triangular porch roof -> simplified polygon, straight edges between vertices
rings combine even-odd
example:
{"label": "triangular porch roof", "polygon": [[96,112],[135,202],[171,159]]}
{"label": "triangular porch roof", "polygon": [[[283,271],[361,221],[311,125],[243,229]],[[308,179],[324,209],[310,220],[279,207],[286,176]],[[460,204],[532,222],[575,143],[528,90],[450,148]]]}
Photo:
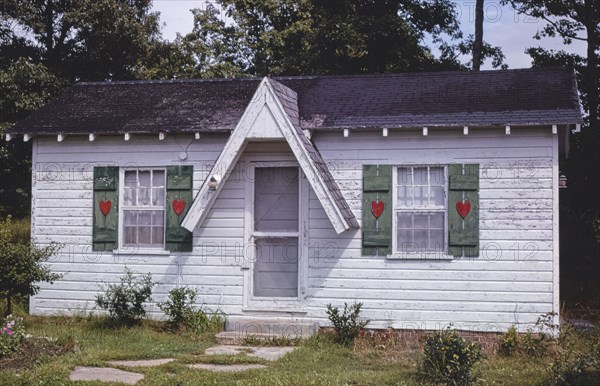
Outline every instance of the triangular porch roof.
{"label": "triangular porch roof", "polygon": [[[249,141],[256,140],[285,140],[288,144],[321,203],[334,228],[338,234],[346,230],[359,228],[359,224],[340,191],[327,166],[320,154],[301,129],[298,110],[297,93],[280,83],[266,77],[261,82],[213,167],[202,185],[181,225],[191,231],[201,224],[218,196],[228,176],[239,159]],[[223,179],[213,191],[209,189],[211,177],[218,173],[223,173]]]}

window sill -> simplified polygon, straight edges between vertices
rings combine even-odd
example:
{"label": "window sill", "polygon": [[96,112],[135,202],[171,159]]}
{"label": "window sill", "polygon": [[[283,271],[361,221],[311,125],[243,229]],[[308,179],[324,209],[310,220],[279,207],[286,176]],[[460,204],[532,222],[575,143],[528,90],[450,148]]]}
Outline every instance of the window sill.
{"label": "window sill", "polygon": [[417,260],[430,261],[450,261],[455,259],[455,257],[451,255],[442,254],[436,253],[415,253],[413,254],[397,254],[387,255],[386,259],[393,260],[408,260],[413,261]]}
{"label": "window sill", "polygon": [[172,253],[168,250],[152,249],[140,249],[130,248],[132,249],[113,250],[113,256],[123,256],[144,255],[167,256],[168,256]]}

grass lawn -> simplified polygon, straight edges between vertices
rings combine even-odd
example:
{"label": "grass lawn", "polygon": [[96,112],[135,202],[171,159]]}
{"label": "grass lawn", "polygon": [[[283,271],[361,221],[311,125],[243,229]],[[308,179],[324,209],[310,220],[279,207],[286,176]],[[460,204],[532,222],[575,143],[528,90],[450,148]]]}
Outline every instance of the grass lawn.
{"label": "grass lawn", "polygon": [[[421,351],[400,342],[376,341],[372,338],[360,338],[353,348],[340,347],[332,342],[330,336],[322,334],[301,343],[296,350],[276,362],[269,362],[241,355],[231,356],[203,356],[203,350],[215,344],[213,335],[198,336],[189,334],[169,332],[162,323],[148,321],[138,327],[119,329],[108,329],[102,326],[98,319],[91,318],[49,317],[38,317],[28,316],[25,320],[28,333],[36,337],[52,338],[29,340],[36,343],[26,347],[9,361],[5,358],[0,361],[0,385],[56,385],[67,384],[70,371],[76,366],[107,366],[106,361],[120,359],[144,359],[173,357],[177,361],[153,368],[121,368],[145,374],[145,379],[139,385],[320,385],[420,385],[425,383],[418,375],[418,367]],[[548,369],[551,359],[520,356],[506,358],[489,353],[476,367],[475,372],[480,385],[536,385],[548,383],[550,376]],[[186,365],[191,363],[259,363],[267,365],[267,369],[245,371],[241,373],[214,373],[209,371],[189,369]],[[597,385],[599,380],[597,372],[588,376],[581,384]],[[38,355],[46,351],[49,355]],[[79,384],[101,384],[80,382]]]}

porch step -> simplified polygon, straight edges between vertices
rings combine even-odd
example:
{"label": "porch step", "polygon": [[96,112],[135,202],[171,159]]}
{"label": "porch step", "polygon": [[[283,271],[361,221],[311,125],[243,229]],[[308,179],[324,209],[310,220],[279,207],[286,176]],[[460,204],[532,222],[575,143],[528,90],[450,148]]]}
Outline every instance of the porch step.
{"label": "porch step", "polygon": [[318,324],[315,322],[310,322],[299,319],[269,319],[247,318],[235,318],[228,320],[225,330],[216,336],[218,343],[232,345],[242,344],[247,338],[266,341],[277,339],[300,339],[307,338],[318,332]]}

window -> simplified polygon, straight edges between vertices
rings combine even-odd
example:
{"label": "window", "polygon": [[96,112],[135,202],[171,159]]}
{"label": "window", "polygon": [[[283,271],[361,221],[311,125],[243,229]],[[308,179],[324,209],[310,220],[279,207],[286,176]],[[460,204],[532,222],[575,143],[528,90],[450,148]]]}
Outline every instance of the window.
{"label": "window", "polygon": [[396,251],[400,253],[445,252],[446,238],[446,183],[445,168],[440,166],[403,166],[397,168],[395,213],[396,231]]}
{"label": "window", "polygon": [[123,218],[122,245],[149,248],[165,248],[165,197],[166,185],[165,170],[150,170],[140,169],[138,170],[124,170],[123,197]]}

